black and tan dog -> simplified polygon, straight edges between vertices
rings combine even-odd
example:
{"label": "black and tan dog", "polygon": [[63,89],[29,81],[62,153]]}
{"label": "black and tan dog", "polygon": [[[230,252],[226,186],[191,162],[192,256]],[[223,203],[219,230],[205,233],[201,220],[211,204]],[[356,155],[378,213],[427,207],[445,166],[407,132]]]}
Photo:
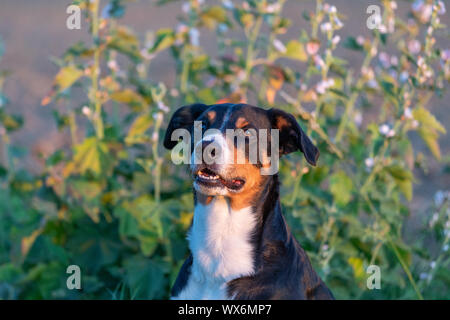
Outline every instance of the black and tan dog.
{"label": "black and tan dog", "polygon": [[188,237],[191,254],[184,263],[172,290],[172,299],[333,299],[333,295],[313,269],[308,257],[289,230],[281,211],[278,175],[263,175],[260,168],[267,164],[261,162],[236,164],[236,157],[244,155],[248,159],[250,149],[248,145],[244,148],[237,148],[236,142],[225,138],[226,129],[239,129],[245,137],[258,130],[265,129],[269,131],[267,148],[271,149],[270,138],[270,129],[279,129],[279,155],[287,154],[298,150],[302,152],[309,163],[315,165],[320,153],[303,131],[293,116],[281,110],[273,109],[268,110],[244,104],[228,104],[212,105],[194,104],[180,108],[175,112],[169,124],[163,145],[170,150],[179,142],[172,140],[172,133],[177,129],[185,129],[192,133],[194,129],[194,121],[201,121],[203,133],[215,129],[213,134],[205,134],[201,140],[192,146],[194,151],[199,145],[202,150],[213,142],[218,143],[223,153],[228,155],[231,150],[235,156],[220,164],[191,163],[190,167],[194,182],[194,195],[195,207],[193,220]]}

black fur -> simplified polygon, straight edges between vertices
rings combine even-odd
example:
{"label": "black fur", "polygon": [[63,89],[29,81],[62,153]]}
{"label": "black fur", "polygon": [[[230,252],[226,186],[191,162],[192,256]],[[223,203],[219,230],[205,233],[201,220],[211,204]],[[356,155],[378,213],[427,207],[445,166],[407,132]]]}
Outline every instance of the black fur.
{"label": "black fur", "polygon": [[[237,299],[334,299],[333,295],[313,269],[308,256],[291,233],[282,214],[279,192],[279,184],[278,175],[266,176],[262,181],[261,191],[252,203],[253,211],[257,218],[257,224],[252,237],[255,272],[252,276],[238,278],[228,282],[227,292],[229,297]],[[221,119],[228,108],[232,108],[234,118],[230,120],[230,126],[239,115],[251,120],[250,125],[258,129],[276,128],[280,130],[280,155],[285,154],[299,150],[304,153],[305,158],[310,164],[315,165],[319,155],[319,151],[303,131],[293,116],[279,109],[266,110],[247,105],[234,105],[230,104],[207,106],[199,104],[179,108],[172,118],[166,133],[164,144],[166,148],[172,149],[177,143],[169,140],[174,129],[185,128],[191,131],[194,120],[206,121],[210,128],[219,127],[223,124],[218,121],[210,123],[204,115],[205,110],[213,110],[220,114],[216,118]],[[177,296],[186,285],[190,275],[193,258],[191,254],[184,263],[172,289],[172,296]],[[196,203],[196,195],[194,190],[194,200]]]}

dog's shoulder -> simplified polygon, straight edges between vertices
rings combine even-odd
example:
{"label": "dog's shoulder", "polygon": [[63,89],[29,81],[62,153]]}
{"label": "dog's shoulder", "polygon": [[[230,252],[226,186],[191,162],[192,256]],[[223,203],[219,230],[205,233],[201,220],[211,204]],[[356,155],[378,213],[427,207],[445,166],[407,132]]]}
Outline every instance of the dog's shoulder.
{"label": "dog's shoulder", "polygon": [[176,280],[172,288],[171,292],[171,296],[174,297],[178,296],[181,291],[186,287],[191,272],[191,268],[193,263],[193,258],[191,253],[186,260],[184,262],[179,272]]}
{"label": "dog's shoulder", "polygon": [[260,299],[293,300],[297,299],[320,300],[334,299],[333,295],[314,270],[306,253],[292,235],[287,241],[272,241],[266,244],[262,252],[264,262],[254,275],[233,280],[228,283],[228,295],[238,299]]}

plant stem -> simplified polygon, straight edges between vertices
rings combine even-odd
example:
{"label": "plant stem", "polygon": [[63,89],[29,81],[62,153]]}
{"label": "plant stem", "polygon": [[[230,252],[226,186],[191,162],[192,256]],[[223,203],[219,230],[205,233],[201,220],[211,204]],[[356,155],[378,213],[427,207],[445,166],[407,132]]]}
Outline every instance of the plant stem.
{"label": "plant stem", "polygon": [[407,275],[409,280],[415,291],[417,296],[420,300],[424,300],[424,299],[415,281],[412,276],[411,272],[398,251],[398,250],[395,245],[392,241],[388,235],[389,240],[388,241],[388,242],[393,249],[394,252],[402,267]]}
{"label": "plant stem", "polygon": [[[356,83],[354,92],[352,93],[345,106],[345,110],[338,128],[336,135],[335,142],[336,144],[340,142],[343,136],[345,128],[348,122],[348,118],[349,118],[352,112],[357,98],[358,98],[360,89],[365,80],[362,76]],[[379,40],[378,37],[376,37],[371,47],[364,60],[362,65],[361,70],[368,67],[373,57],[371,52],[373,48],[377,48]]]}
{"label": "plant stem", "polygon": [[92,102],[95,107],[95,121],[94,125],[96,133],[98,139],[103,139],[104,135],[103,121],[102,116],[102,107],[99,95],[99,87],[98,80],[100,73],[100,60],[101,52],[99,40],[99,12],[100,0],[96,0],[93,2],[92,15],[92,37],[93,35],[95,49],[94,54],[94,63],[91,78],[93,91],[92,92]]}
{"label": "plant stem", "polygon": [[[249,43],[247,49],[246,61],[245,66],[245,76],[244,81],[246,84],[250,81],[251,71],[253,66],[253,62],[255,45],[257,39],[259,35],[259,33],[263,20],[262,16],[259,16],[256,21],[251,33],[249,37]],[[246,98],[247,87],[245,85],[243,91],[243,96]]]}

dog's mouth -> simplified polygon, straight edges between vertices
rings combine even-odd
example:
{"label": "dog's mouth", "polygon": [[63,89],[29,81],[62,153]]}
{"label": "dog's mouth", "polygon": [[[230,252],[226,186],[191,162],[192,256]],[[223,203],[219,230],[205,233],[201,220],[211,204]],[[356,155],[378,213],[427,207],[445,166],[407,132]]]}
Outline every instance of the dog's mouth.
{"label": "dog's mouth", "polygon": [[200,184],[209,187],[225,187],[233,191],[237,191],[243,188],[245,181],[244,179],[240,178],[225,179],[218,174],[212,170],[207,168],[203,168],[194,174],[195,181]]}

